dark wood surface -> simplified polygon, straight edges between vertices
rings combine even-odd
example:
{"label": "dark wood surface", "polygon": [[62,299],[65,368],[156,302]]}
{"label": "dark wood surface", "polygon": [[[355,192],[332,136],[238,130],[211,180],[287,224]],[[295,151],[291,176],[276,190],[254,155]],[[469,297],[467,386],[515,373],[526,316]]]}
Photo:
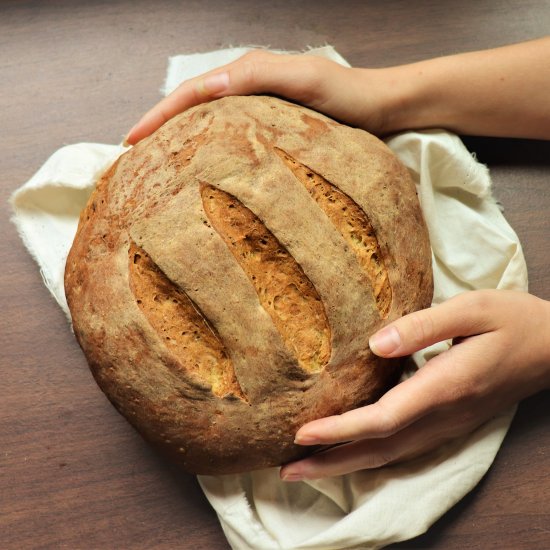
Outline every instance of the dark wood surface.
{"label": "dark wood surface", "polygon": [[[499,0],[451,2],[252,1],[95,1],[0,1],[0,232],[1,283],[0,348],[0,549],[59,548],[187,548],[216,550],[228,547],[216,517],[193,478],[175,471],[156,456],[107,402],[95,384],[64,317],[42,283],[40,274],[9,221],[8,196],[37,170],[49,155],[62,145],[82,141],[117,143],[142,112],[158,99],[169,55],[211,50],[231,45],[258,44],[290,50],[331,43],[354,65],[379,66],[402,63],[448,53],[491,47],[544,35],[550,28],[550,2]],[[550,445],[548,391],[524,401],[491,470],[478,487],[422,536],[394,548],[487,548],[534,549],[550,548]],[[524,245],[533,293],[550,300],[550,150],[549,143],[475,138],[465,142],[492,170],[495,192]]]}

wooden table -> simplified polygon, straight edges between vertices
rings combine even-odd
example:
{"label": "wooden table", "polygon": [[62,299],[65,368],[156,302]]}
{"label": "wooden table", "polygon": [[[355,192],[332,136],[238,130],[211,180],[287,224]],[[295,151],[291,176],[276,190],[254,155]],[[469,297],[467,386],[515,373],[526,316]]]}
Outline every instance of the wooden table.
{"label": "wooden table", "polygon": [[[228,547],[216,518],[193,477],[178,473],[158,458],[111,407],[96,386],[63,315],[43,285],[40,274],[9,221],[8,196],[40,167],[50,154],[64,144],[84,141],[117,143],[134,121],[158,99],[169,55],[211,50],[230,45],[259,44],[286,49],[299,49],[309,45],[333,44],[352,64],[372,67],[402,63],[464,50],[485,48],[541,36],[550,29],[550,4],[546,1],[477,0],[460,2],[365,2],[312,0],[301,2],[238,0],[168,1],[4,1],[0,3],[1,239],[0,467],[0,549],[56,548],[167,548],[222,549]],[[550,548],[550,422],[547,391],[524,402],[490,472],[477,488],[422,536],[394,548]],[[550,181],[550,143],[515,140],[467,139],[466,143],[492,170],[495,192],[524,245],[533,293],[550,300]]]}

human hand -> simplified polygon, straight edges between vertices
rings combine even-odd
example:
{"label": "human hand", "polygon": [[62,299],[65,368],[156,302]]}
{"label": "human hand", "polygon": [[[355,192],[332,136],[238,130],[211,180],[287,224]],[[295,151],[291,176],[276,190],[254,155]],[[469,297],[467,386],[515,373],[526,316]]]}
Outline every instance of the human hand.
{"label": "human hand", "polygon": [[525,293],[494,290],[485,290],[464,293],[438,306],[408,315],[392,323],[371,337],[370,345],[373,352],[384,357],[405,356],[440,341],[453,339],[454,344],[450,349],[430,360],[410,378],[391,389],[376,403],[339,415],[313,421],[302,427],[296,435],[296,443],[304,445],[329,445],[345,443],[282,467],[280,476],[285,482],[327,477],[390,464],[420,455],[454,438],[464,435],[513,404],[526,397],[550,386],[550,303]]}
{"label": "human hand", "polygon": [[397,125],[393,119],[399,111],[395,108],[399,102],[395,92],[396,88],[391,69],[351,69],[319,56],[276,54],[261,50],[254,50],[231,63],[184,82],[173,92],[148,111],[130,131],[125,139],[128,144],[135,144],[152,133],[171,118],[193,106],[215,99],[232,95],[273,94],[295,101],[343,122],[380,134],[390,130]]}

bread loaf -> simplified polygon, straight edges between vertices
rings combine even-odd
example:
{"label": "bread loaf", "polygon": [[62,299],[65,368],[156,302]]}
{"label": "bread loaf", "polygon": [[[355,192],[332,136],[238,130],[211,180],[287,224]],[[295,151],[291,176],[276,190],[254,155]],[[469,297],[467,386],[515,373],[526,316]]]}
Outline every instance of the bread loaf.
{"label": "bread loaf", "polygon": [[159,130],[124,154],[101,178],[84,211],[66,264],[65,287],[76,335],[98,384],[117,409],[145,438],[171,456],[188,472],[206,474],[234,473],[278,465],[301,457],[310,450],[293,444],[294,434],[306,422],[373,402],[399,378],[400,361],[376,358],[368,348],[368,337],[385,324],[409,312],[430,305],[432,293],[431,250],[414,185],[405,168],[382,142],[364,131],[347,127],[315,112],[279,99],[264,97],[229,97],[198,106],[169,121]]}

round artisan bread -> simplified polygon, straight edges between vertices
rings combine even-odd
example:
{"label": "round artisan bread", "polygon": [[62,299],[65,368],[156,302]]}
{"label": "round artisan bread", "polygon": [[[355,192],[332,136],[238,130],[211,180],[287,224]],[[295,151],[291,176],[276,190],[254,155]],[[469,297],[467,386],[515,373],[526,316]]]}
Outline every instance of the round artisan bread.
{"label": "round artisan bread", "polygon": [[114,405],[145,438],[162,449],[189,472],[207,474],[234,473],[277,465],[297,459],[312,450],[293,444],[295,432],[306,422],[373,402],[397,380],[401,371],[400,361],[375,358],[368,346],[368,337],[385,324],[409,312],[430,305],[432,294],[431,250],[414,185],[405,168],[381,141],[362,130],[347,127],[308,109],[271,97],[231,97],[196,106],[166,123],[162,128],[124,154],[102,177],[83,212],[66,267],[65,287],[75,332],[97,382]]}

